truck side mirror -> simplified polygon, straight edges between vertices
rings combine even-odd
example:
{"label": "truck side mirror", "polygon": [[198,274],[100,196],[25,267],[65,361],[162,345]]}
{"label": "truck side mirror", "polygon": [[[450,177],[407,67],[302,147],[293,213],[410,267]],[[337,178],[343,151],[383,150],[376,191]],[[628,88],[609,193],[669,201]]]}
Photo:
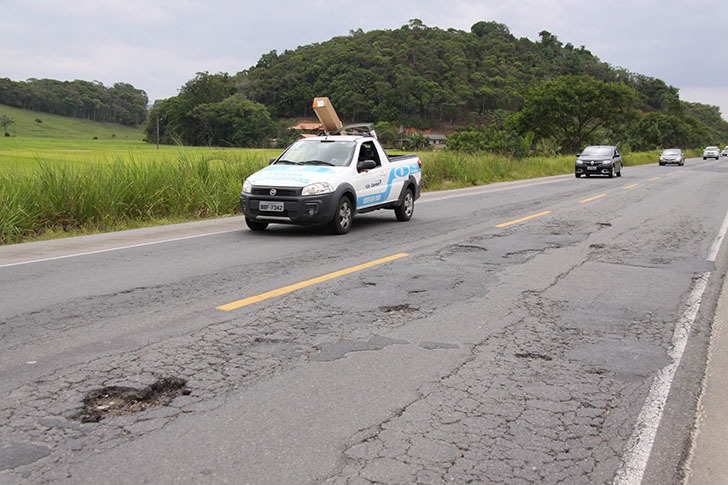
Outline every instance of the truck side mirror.
{"label": "truck side mirror", "polygon": [[357,170],[360,172],[367,170],[370,170],[376,168],[377,166],[376,162],[373,160],[362,160],[357,163]]}

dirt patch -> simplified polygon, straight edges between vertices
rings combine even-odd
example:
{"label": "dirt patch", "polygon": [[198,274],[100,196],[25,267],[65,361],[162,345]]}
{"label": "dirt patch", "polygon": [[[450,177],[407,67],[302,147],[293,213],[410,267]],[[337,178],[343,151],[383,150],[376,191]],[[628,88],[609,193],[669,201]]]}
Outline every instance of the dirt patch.
{"label": "dirt patch", "polygon": [[151,385],[141,389],[118,386],[111,386],[89,392],[83,402],[84,406],[80,413],[72,418],[85,423],[102,421],[106,417],[126,415],[169,404],[177,396],[191,394],[186,387],[186,380],[178,378],[162,378]]}

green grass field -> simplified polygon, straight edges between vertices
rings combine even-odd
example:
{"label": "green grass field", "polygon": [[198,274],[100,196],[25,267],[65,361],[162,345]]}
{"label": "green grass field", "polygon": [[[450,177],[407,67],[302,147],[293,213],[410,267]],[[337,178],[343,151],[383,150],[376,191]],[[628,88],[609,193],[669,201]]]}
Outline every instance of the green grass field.
{"label": "green grass field", "polygon": [[19,171],[36,171],[40,165],[50,165],[58,167],[80,167],[92,164],[102,165],[121,160],[140,162],[168,162],[181,158],[200,156],[211,160],[217,158],[224,160],[235,154],[252,154],[266,160],[280,153],[280,150],[274,150],[198,147],[158,146],[138,140],[104,140],[82,139],[0,137],[0,174]]}
{"label": "green grass field", "polygon": [[[79,120],[41,115],[42,123],[35,123],[36,113],[0,106],[0,116],[5,112],[18,121],[9,128],[11,133],[29,132],[27,136],[0,137],[0,245],[35,240],[224,216],[239,214],[239,196],[243,179],[266,164],[281,150],[159,146],[141,141],[141,130]],[[424,151],[419,154],[423,162],[423,190],[431,191],[480,185],[504,181],[573,173],[574,157],[514,159],[493,154],[468,154],[446,151]],[[657,152],[625,155],[626,167],[657,161]]]}
{"label": "green grass field", "polygon": [[81,119],[65,117],[19,109],[4,105],[0,105],[0,117],[6,115],[15,121],[7,129],[11,137],[32,138],[49,138],[63,140],[81,140],[85,139],[137,141],[142,141],[144,136],[142,127],[128,127],[116,124],[104,123]]}

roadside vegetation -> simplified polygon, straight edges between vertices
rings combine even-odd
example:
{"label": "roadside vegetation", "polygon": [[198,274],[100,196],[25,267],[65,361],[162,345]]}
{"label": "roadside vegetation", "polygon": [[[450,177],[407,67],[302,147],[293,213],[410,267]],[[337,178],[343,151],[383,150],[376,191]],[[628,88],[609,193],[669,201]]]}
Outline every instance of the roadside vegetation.
{"label": "roadside vegetation", "polygon": [[[243,178],[266,164],[276,152],[268,150],[240,149],[210,149],[191,147],[156,147],[139,142],[64,142],[50,148],[47,143],[36,143],[37,139],[10,139],[0,140],[0,243],[9,244],[32,240],[115,230],[235,214]],[[23,148],[12,149],[5,146],[9,140]]]}
{"label": "roadside vegetation", "polygon": [[[277,149],[261,149],[185,147],[156,146],[140,142],[115,140],[68,140],[25,138],[0,138],[0,243],[6,244],[210,218],[239,215],[239,194],[244,179],[281,152]],[[430,191],[474,186],[504,181],[573,173],[574,156],[535,157],[520,159],[502,155],[439,150],[419,152],[423,162],[423,190]],[[628,166],[656,162],[657,152],[624,155]]]}

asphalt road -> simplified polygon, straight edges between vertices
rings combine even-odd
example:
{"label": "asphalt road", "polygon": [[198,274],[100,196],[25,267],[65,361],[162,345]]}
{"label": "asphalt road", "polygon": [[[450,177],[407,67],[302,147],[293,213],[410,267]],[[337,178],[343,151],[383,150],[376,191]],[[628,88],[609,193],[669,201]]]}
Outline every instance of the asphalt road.
{"label": "asphalt road", "polygon": [[321,230],[277,225],[260,234],[247,231],[241,217],[0,248],[0,483],[510,483],[682,483],[690,450],[714,311],[727,264],[721,236],[728,207],[728,162],[690,159],[684,167],[625,167],[621,179],[558,177],[423,195],[410,222],[398,223],[390,211],[357,216],[350,234],[334,237]]}

